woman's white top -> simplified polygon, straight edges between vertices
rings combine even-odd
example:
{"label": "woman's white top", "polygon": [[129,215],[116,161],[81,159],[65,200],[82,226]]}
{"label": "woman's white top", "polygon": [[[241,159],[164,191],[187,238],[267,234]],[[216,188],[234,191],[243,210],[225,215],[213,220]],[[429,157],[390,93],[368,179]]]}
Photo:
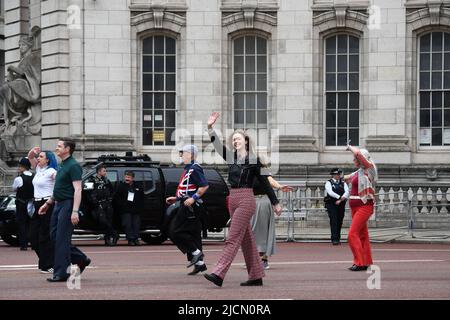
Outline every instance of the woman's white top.
{"label": "woman's white top", "polygon": [[43,168],[36,166],[36,171],[35,175],[33,179],[34,193],[34,198],[39,199],[52,196],[53,194],[53,190],[55,182],[56,170],[47,166]]}

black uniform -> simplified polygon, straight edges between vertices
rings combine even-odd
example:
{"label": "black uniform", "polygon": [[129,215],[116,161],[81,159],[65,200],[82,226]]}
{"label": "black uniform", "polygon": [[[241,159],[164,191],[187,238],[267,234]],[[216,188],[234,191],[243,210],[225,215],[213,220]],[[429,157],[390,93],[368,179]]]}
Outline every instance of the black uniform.
{"label": "black uniform", "polygon": [[94,218],[100,225],[104,229],[105,233],[105,244],[110,245],[115,245],[118,239],[118,235],[113,226],[113,212],[112,201],[114,192],[113,187],[111,183],[107,177],[99,177],[96,175],[89,179],[89,182],[92,182],[94,186],[92,191],[88,193],[88,199],[92,207],[92,214]]}
{"label": "black uniform", "polygon": [[[327,194],[327,195],[324,199],[326,208],[330,219],[331,237],[331,241],[336,244],[340,243],[341,233],[341,229],[343,221],[345,214],[345,207],[346,201],[342,201],[339,205],[334,204],[338,199],[334,198]],[[335,182],[332,178],[329,181],[331,185],[332,191],[340,196],[344,195],[345,191],[345,182],[341,179]]]}
{"label": "black uniform", "polygon": [[124,182],[121,182],[116,193],[114,198],[114,202],[121,215],[122,220],[122,224],[125,230],[126,237],[130,244],[136,244],[139,238],[140,228],[140,215],[143,209],[144,203],[144,195],[143,190],[134,183],[130,185]]}
{"label": "black uniform", "polygon": [[34,175],[26,175],[22,173],[22,174],[18,176],[22,178],[23,183],[21,187],[17,188],[16,197],[16,219],[18,226],[18,236],[19,244],[21,248],[27,248],[28,242],[29,222],[30,218],[28,214],[28,203],[34,199],[34,188],[32,182]]}

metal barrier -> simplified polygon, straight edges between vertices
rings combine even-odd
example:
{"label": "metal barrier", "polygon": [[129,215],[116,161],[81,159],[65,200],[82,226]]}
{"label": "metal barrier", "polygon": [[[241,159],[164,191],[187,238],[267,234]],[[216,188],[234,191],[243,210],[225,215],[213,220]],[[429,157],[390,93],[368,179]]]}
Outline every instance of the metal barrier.
{"label": "metal barrier", "polygon": [[[279,192],[280,201],[284,208],[283,213],[280,217],[276,217],[277,224],[287,223],[286,234],[277,233],[279,237],[286,242],[297,242],[296,238],[301,237],[305,238],[310,241],[320,239],[321,241],[330,237],[329,224],[329,220],[323,200],[323,196],[317,196],[316,189],[313,196],[309,196],[305,189],[297,188],[292,192]],[[410,202],[406,191],[383,192],[376,194],[376,203],[374,207],[374,213],[369,220],[369,227],[371,230],[371,237],[374,242],[381,241],[388,241],[408,235],[410,218]],[[347,202],[343,227],[348,227],[351,222],[351,216],[350,209]],[[377,237],[390,238],[387,240],[376,240]],[[302,232],[295,232],[298,228]]]}
{"label": "metal barrier", "polygon": [[7,192],[5,184],[6,184],[6,177],[7,175],[5,170],[0,166],[0,195],[4,195]]}
{"label": "metal barrier", "polygon": [[[385,183],[377,186],[376,201],[373,214],[368,222],[371,242],[390,242],[400,238],[415,239],[446,239],[450,237],[450,188],[446,185],[424,185],[420,186],[411,184],[393,185]],[[330,237],[329,219],[323,202],[324,184],[290,184],[295,190],[290,192],[277,191],[277,195],[283,208],[281,216],[275,216],[277,239],[285,242],[308,241],[329,241]],[[345,217],[343,222],[342,235],[344,240],[351,222],[351,212],[347,204]],[[223,236],[220,232],[219,238],[226,238],[228,229],[224,229]]]}

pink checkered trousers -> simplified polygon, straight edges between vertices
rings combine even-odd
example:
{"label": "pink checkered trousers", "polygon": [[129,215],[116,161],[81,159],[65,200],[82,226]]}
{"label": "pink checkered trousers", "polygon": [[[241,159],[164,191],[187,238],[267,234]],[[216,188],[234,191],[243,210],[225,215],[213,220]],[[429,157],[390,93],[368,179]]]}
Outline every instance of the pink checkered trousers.
{"label": "pink checkered trousers", "polygon": [[253,215],[256,209],[256,201],[253,193],[253,189],[249,188],[230,189],[229,206],[230,214],[232,218],[227,241],[226,240],[224,249],[213,271],[213,273],[223,279],[235,258],[240,246],[243,253],[249,277],[249,280],[259,279],[265,276],[251,227],[250,222]]}

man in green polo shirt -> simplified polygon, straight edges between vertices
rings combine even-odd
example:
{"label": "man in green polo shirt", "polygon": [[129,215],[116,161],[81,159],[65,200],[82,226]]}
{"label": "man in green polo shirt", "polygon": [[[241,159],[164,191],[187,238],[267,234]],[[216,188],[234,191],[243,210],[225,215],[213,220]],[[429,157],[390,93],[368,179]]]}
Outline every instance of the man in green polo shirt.
{"label": "man in green polo shirt", "polygon": [[82,172],[81,166],[78,163],[72,156],[75,149],[75,142],[69,138],[60,138],[56,148],[56,154],[62,161],[58,169],[52,198],[48,200],[39,210],[39,214],[45,213],[50,205],[55,201],[55,205],[51,219],[50,236],[55,246],[54,274],[52,278],[48,278],[47,281],[52,282],[57,282],[66,281],[70,274],[70,264],[77,264],[81,274],[91,261],[81,250],[71,244],[71,240],[74,228],[79,223],[79,208],[81,200],[82,186],[81,188]]}

